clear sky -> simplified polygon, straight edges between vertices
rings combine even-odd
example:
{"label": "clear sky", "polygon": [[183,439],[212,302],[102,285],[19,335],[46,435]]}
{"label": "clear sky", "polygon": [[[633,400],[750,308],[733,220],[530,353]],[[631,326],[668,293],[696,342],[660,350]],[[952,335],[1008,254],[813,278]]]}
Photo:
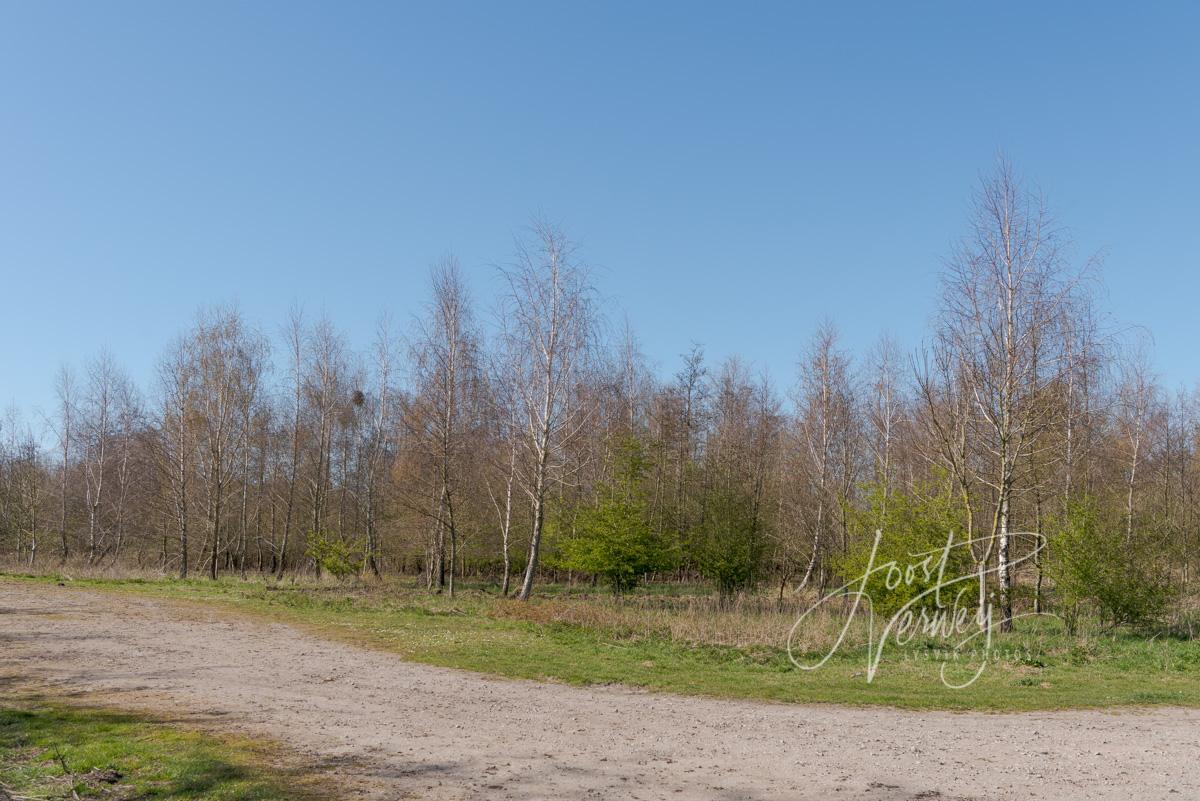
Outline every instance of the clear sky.
{"label": "clear sky", "polygon": [[426,2],[0,2],[0,405],[49,406],[53,374],[63,361],[80,364],[105,345],[144,387],[159,353],[202,304],[231,301],[272,334],[294,300],[335,320],[358,346],[366,344],[382,309],[403,320],[421,307],[430,263],[457,253],[481,303],[495,290],[494,265],[508,260],[514,235],[536,213],[560,223],[580,242],[602,293],[626,311],[652,361],[669,373],[694,339],[716,359],[738,352],[789,386],[797,354],[822,316],[834,318],[851,348],[864,349],[885,329],[911,347],[925,332],[941,259],[962,230],[970,189],[1001,149],[1045,192],[1059,221],[1073,230],[1078,259],[1105,252],[1106,302],[1118,320],[1152,327],[1160,372],[1171,386],[1200,378],[1196,315],[1200,273],[1200,3],[740,3]]}

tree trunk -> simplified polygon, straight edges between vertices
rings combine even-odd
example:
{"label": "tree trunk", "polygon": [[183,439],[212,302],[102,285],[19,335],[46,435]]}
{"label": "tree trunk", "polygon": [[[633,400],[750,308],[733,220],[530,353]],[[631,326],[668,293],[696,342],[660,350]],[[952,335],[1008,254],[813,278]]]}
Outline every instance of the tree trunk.
{"label": "tree trunk", "polygon": [[1010,633],[1013,629],[1012,613],[1010,549],[1009,518],[1009,495],[1007,490],[1002,490],[999,509],[998,556],[998,572],[1001,612],[1000,631]]}

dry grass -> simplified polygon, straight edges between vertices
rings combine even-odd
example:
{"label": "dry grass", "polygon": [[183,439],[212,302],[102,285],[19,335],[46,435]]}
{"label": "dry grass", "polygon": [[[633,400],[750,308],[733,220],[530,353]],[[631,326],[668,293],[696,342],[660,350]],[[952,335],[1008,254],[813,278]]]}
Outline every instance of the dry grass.
{"label": "dry grass", "polygon": [[[813,593],[785,595],[782,603],[775,593],[742,593],[726,603],[706,588],[681,587],[673,594],[634,593],[619,599],[604,591],[588,592],[583,587],[547,586],[529,602],[497,597],[494,589],[468,582],[454,598],[427,592],[421,580],[410,577],[340,581],[330,578],[318,579],[311,575],[290,574],[281,582],[249,572],[247,582],[265,587],[281,585],[328,599],[344,599],[365,605],[400,605],[439,614],[460,612],[541,625],[569,625],[599,631],[616,640],[664,639],[691,645],[711,645],[737,648],[784,647],[795,621],[815,600]],[[130,580],[159,581],[175,577],[158,569],[75,562],[61,567],[48,561],[37,571],[13,564],[0,564],[0,572],[40,574],[56,572],[69,579],[126,581]],[[839,606],[827,604],[810,615],[792,643],[799,651],[823,651],[836,641],[845,621]],[[228,572],[225,580],[239,580],[239,573]]]}
{"label": "dry grass", "polygon": [[[807,598],[791,598],[781,610],[777,600],[755,595],[740,596],[725,605],[713,596],[637,596],[619,600],[606,596],[578,596],[536,599],[531,603],[500,599],[493,600],[486,611],[492,617],[520,620],[541,624],[559,623],[603,631],[614,638],[625,639],[663,638],[682,643],[725,646],[739,648],[784,646],[799,614],[812,602]],[[793,646],[803,651],[825,650],[836,640],[845,622],[840,610],[822,607],[809,617],[798,632]]]}

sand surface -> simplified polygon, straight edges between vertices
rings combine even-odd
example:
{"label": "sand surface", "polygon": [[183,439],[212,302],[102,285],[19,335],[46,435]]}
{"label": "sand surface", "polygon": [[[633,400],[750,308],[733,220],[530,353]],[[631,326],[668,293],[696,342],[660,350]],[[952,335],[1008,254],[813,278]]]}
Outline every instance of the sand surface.
{"label": "sand surface", "polygon": [[0,581],[0,675],[15,683],[35,682],[51,695],[85,694],[113,705],[205,721],[227,731],[271,737],[344,781],[348,795],[378,799],[786,799],[790,801],[948,799],[1120,799],[1200,799],[1200,710],[1089,711],[995,715],[770,704],[651,694],[621,687],[581,688],[498,679],[410,663],[392,655],[317,637],[288,627],[202,607],[119,594]]}

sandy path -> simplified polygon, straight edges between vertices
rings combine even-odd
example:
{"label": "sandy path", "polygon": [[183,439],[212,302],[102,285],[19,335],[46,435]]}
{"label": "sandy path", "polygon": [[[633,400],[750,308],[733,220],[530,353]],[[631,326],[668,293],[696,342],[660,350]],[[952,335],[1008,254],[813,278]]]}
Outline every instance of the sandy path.
{"label": "sandy path", "polygon": [[100,692],[124,707],[220,715],[223,728],[271,736],[344,774],[364,776],[358,786],[375,798],[490,799],[785,799],[789,801],[937,799],[1200,799],[1200,710],[1169,709],[1116,714],[1085,712],[1000,715],[929,713],[734,702],[643,693],[621,688],[585,689],[491,678],[404,662],[392,655],[324,640],[286,627],[138,597],[0,582],[0,674],[50,682],[58,692]]}

